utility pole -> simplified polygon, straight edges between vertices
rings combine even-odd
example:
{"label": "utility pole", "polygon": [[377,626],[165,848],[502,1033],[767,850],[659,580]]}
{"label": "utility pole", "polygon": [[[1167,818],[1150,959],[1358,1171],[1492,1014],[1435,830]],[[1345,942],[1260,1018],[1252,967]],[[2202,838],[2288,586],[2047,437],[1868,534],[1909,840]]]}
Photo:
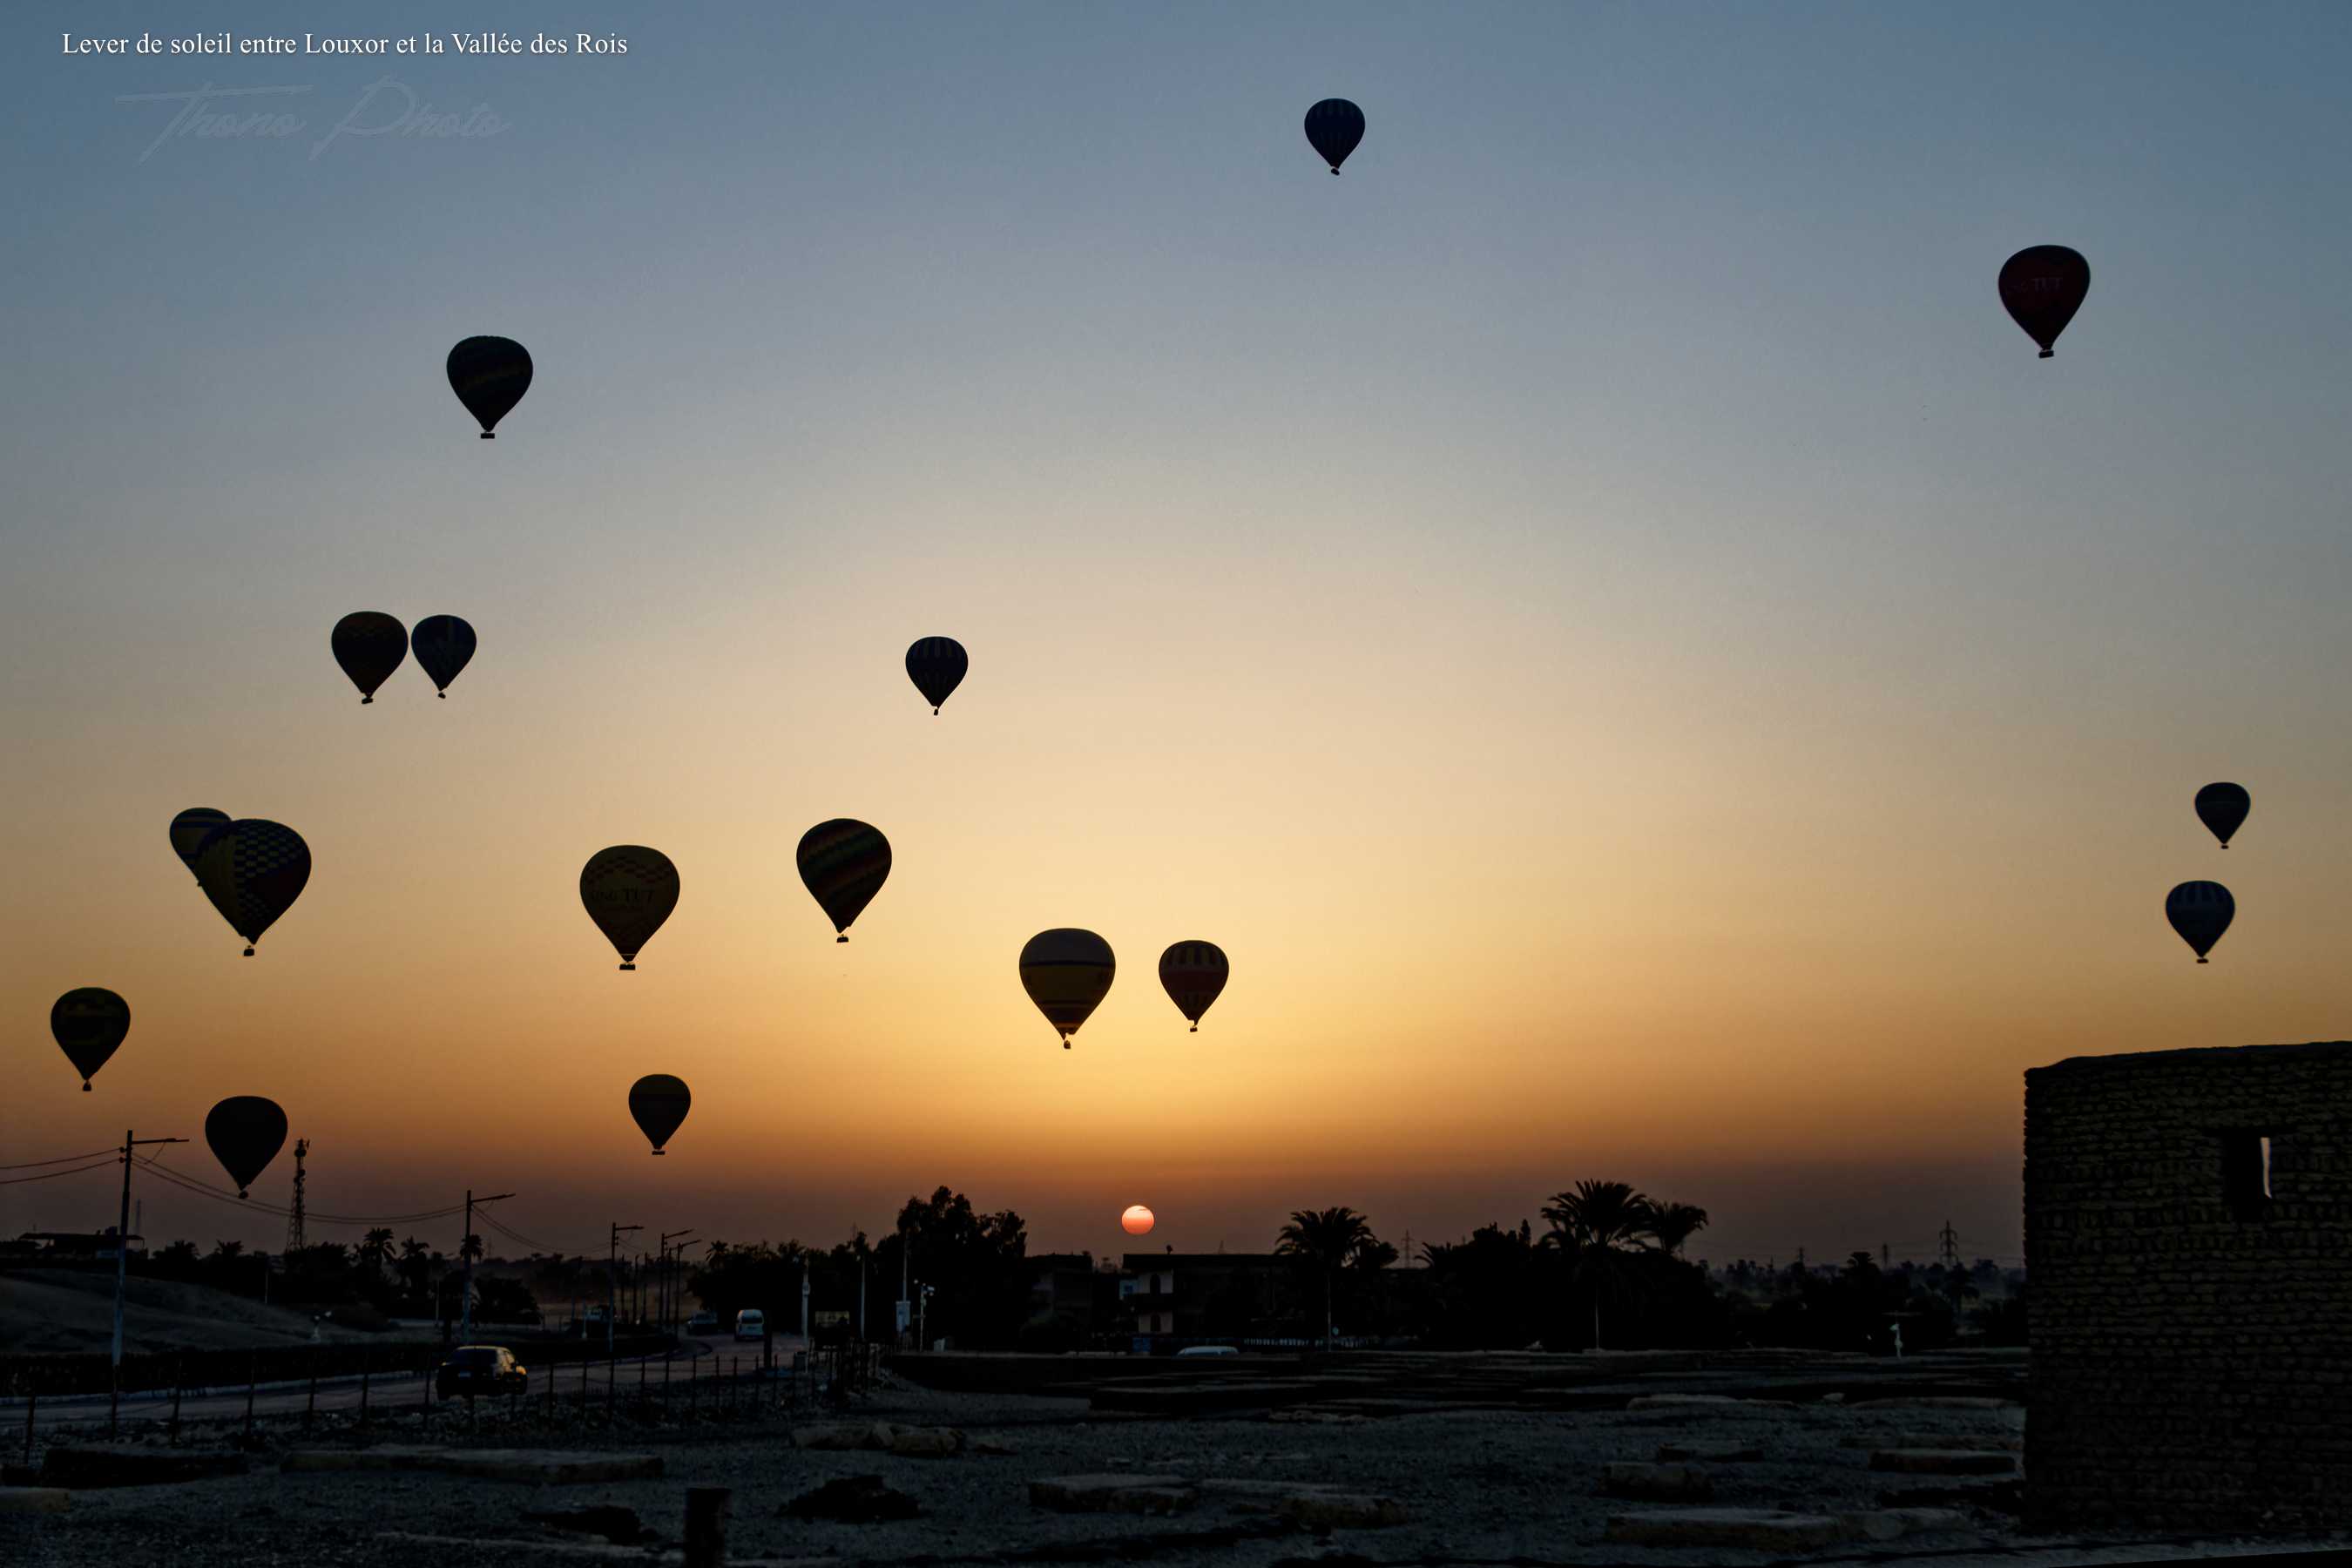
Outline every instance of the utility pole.
{"label": "utility pole", "polygon": [[114,1305],[110,1363],[118,1372],[122,1360],[128,1250],[131,1225],[130,1181],[133,1152],[137,1146],[184,1142],[186,1139],[170,1138],[136,1139],[131,1130],[127,1129],[121,1153],[122,1175],[121,1209],[117,1233],[118,1268]]}
{"label": "utility pole", "polygon": [[617,1289],[616,1277],[618,1236],[625,1231],[637,1231],[643,1228],[640,1225],[624,1226],[614,1221],[611,1227],[608,1247],[607,1350],[609,1358],[613,1355],[614,1340],[614,1321],[617,1311]]}
{"label": "utility pole", "polygon": [[474,1247],[474,1236],[471,1226],[471,1214],[476,1203],[486,1204],[516,1195],[512,1193],[490,1195],[478,1200],[469,1188],[466,1195],[465,1221],[460,1247],[463,1267],[461,1343],[471,1342],[471,1279]]}
{"label": "utility pole", "polygon": [[812,1286],[811,1277],[812,1269],[811,1254],[803,1253],[803,1279],[801,1291],[801,1310],[800,1335],[804,1348],[808,1345],[810,1307]]}
{"label": "utility pole", "polygon": [[657,1310],[662,1314],[665,1330],[675,1316],[673,1282],[670,1277],[674,1272],[675,1258],[671,1250],[671,1242],[694,1236],[693,1230],[689,1228],[673,1233],[659,1233],[660,1250],[663,1256],[662,1272],[657,1283],[657,1289],[662,1304]]}
{"label": "utility pole", "polygon": [[856,1340],[862,1345],[868,1338],[867,1311],[867,1285],[868,1259],[863,1248],[861,1237],[858,1316]]}
{"label": "utility pole", "polygon": [[897,1310],[897,1319],[894,1332],[894,1343],[907,1332],[909,1304],[908,1268],[911,1239],[901,1223],[898,1233],[901,1255],[901,1289]]}
{"label": "utility pole", "polygon": [[1948,1272],[1958,1268],[1960,1264],[1957,1233],[1948,1218],[1938,1237],[1939,1246],[1939,1259]]}
{"label": "utility pole", "polygon": [[306,1246],[304,1197],[306,1178],[304,1163],[308,1150],[308,1139],[298,1139],[294,1152],[295,1168],[292,1211],[289,1216],[284,1250],[289,1253],[299,1250]]}

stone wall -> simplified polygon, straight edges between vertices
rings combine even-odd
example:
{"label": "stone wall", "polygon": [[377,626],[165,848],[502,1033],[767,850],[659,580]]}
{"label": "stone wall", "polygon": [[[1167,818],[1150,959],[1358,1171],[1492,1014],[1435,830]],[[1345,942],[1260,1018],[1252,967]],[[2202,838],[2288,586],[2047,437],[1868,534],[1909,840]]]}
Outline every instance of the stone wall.
{"label": "stone wall", "polygon": [[2120,1523],[2280,1530],[2352,1527],[2352,1044],[2337,1042],[2074,1058],[2026,1073],[2025,1213],[2032,1391],[2025,1453],[2027,1521],[2042,1527]]}

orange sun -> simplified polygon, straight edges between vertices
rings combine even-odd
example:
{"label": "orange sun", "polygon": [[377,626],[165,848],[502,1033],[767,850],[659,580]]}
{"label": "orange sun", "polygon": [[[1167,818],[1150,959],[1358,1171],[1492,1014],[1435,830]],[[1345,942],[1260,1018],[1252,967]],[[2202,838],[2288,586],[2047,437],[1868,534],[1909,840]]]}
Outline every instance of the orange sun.
{"label": "orange sun", "polygon": [[1154,1226],[1155,1217],[1150,1208],[1141,1205],[1134,1205],[1126,1209],[1121,1217],[1121,1225],[1127,1233],[1139,1237],[1148,1234]]}

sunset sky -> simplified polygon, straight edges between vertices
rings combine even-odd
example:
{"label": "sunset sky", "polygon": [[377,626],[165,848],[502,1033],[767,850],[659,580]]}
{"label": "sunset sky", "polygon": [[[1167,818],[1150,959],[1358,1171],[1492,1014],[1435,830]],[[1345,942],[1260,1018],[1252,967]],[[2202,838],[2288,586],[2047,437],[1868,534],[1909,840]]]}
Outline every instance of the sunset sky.
{"label": "sunset sky", "polygon": [[[330,31],[621,34],[621,58],[65,58],[58,35],[317,32],[320,6],[39,5],[13,10],[5,59],[9,342],[0,509],[0,783],[14,808],[0,1165],[200,1129],[215,1099],[268,1094],[309,1140],[315,1209],[394,1215],[512,1188],[506,1223],[566,1250],[602,1246],[605,1222],[831,1243],[943,1182],[1028,1219],[1031,1250],[1121,1251],[1127,1204],[1158,1211],[1150,1246],[1263,1250],[1289,1209],[1352,1204],[1390,1240],[1450,1239],[1598,1176],[1709,1208],[1695,1256],[1931,1252],[1948,1217],[1969,1256],[2017,1254],[2022,1070],[2078,1053],[2344,1037],[2352,987],[2347,469],[2352,16],[2337,5],[833,5],[660,7],[467,2]],[[312,883],[248,961],[166,844],[172,815],[198,805],[292,825],[312,847]],[[355,609],[467,617],[481,650],[442,702],[412,662],[365,709],[328,654],[330,626]],[[578,902],[582,862],[616,842],[659,847],[681,870],[679,909],[627,975]],[[1109,998],[1065,1052],[1015,979],[1024,941],[1062,924],[1100,931],[1120,960]],[[844,947],[793,871],[799,835],[835,816],[880,826],[897,865]],[[2036,242],[2089,258],[2089,301],[2045,363],[1994,298],[2000,261]],[[537,380],[486,443],[443,379],[448,346],[478,332],[525,342]],[[87,1096],[47,1032],[50,1002],[81,984],[127,996],[132,1033]],[[111,1172],[0,1188],[0,1235],[112,1223]],[[283,1223],[141,1182],[145,1234],[278,1247]],[[1234,977],[1194,1036],[1156,984],[1159,951],[1187,937],[1220,942]],[[208,82],[302,121],[289,136],[166,136],[182,93]],[[2204,968],[2163,922],[2168,888],[2223,879],[2240,916]],[[644,1072],[683,1076],[696,1105],[656,1162],[623,1103]],[[972,673],[936,720],[899,665],[918,636],[961,638]],[[1300,116],[1333,94],[1362,105],[1369,134],[1337,180],[1305,144]],[[2189,810],[2211,779],[2249,787],[2252,817],[2225,853]],[[391,122],[405,95],[495,135],[331,134]],[[200,1141],[170,1163],[222,1183]],[[284,1204],[290,1153],[254,1188]]]}

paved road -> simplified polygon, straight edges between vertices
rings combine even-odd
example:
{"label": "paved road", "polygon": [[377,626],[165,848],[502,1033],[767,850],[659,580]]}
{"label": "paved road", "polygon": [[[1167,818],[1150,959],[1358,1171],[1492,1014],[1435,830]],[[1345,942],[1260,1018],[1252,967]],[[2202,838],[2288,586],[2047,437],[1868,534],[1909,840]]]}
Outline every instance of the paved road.
{"label": "paved road", "polygon": [[[651,1391],[669,1380],[675,1398],[688,1380],[751,1374],[758,1365],[761,1347],[756,1342],[737,1343],[730,1337],[697,1337],[670,1356],[624,1358],[616,1364],[600,1362],[529,1367],[529,1398],[545,1402],[551,1376],[559,1401],[578,1401],[584,1370],[590,1400],[629,1396],[641,1385]],[[362,1377],[320,1380],[314,1393],[309,1384],[262,1385],[251,1397],[256,1416],[318,1412],[357,1411],[363,1396]],[[431,1391],[432,1375],[405,1373],[375,1375],[364,1380],[364,1397],[372,1411],[415,1410],[424,1404]],[[105,1395],[39,1400],[33,1412],[36,1430],[105,1424],[109,1410]],[[248,1395],[240,1389],[182,1397],[179,1415],[183,1422],[242,1420]],[[170,1393],[125,1395],[118,1412],[121,1423],[168,1419],[173,1411]],[[24,1432],[26,1407],[22,1400],[0,1404],[0,1434]],[[804,1343],[796,1336],[777,1336],[772,1342],[776,1365],[786,1369]],[[436,1401],[436,1408],[462,1408],[464,1400]]]}

